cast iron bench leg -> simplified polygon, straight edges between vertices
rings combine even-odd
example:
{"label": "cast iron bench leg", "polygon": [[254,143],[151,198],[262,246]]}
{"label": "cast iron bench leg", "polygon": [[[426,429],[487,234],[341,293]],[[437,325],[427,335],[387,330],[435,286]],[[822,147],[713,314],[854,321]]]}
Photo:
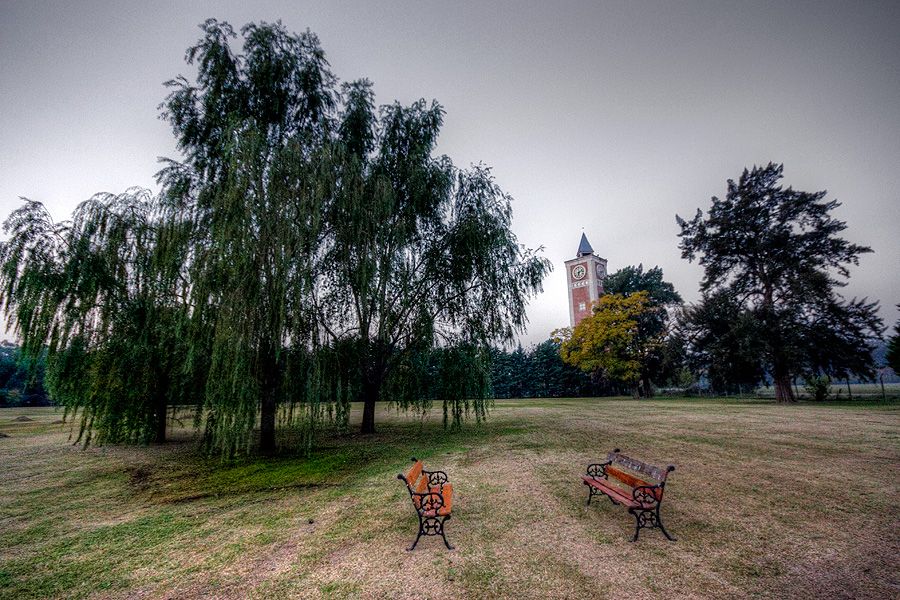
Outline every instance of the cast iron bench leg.
{"label": "cast iron bench leg", "polygon": [[444,524],[452,517],[449,515],[442,520],[441,524],[440,533],[446,546],[448,550],[453,550],[455,547],[451,546],[446,537],[444,529]]}
{"label": "cast iron bench leg", "polygon": [[663,526],[659,512],[659,504],[655,510],[649,509],[632,508],[628,511],[635,516],[636,524],[635,533],[631,541],[635,543],[638,539],[641,528],[659,528],[668,540],[673,541],[677,541],[677,539],[671,536]]}
{"label": "cast iron bench leg", "polygon": [[667,531],[658,515],[657,514],[658,524],[659,528],[661,529],[666,538],[670,540],[671,541],[677,541],[677,538],[672,537]]}
{"label": "cast iron bench leg", "polygon": [[407,548],[407,551],[413,551],[415,548],[419,540],[424,533],[423,529],[422,520],[419,516],[419,528],[417,536],[415,540],[411,546]]}

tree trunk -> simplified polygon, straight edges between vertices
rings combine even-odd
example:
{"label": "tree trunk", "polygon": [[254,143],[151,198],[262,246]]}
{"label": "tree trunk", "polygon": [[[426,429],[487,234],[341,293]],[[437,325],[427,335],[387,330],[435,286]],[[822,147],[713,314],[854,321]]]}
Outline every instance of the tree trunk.
{"label": "tree trunk", "polygon": [[380,394],[380,382],[374,377],[366,377],[362,385],[362,395],[364,404],[361,431],[364,434],[370,434],[375,433],[375,409],[376,403]]}
{"label": "tree trunk", "polygon": [[274,393],[270,390],[263,391],[261,407],[260,452],[264,455],[270,456],[274,454],[276,449],[275,440],[275,409],[276,405]]}
{"label": "tree trunk", "polygon": [[277,365],[273,351],[262,362],[263,373],[260,380],[261,388],[260,452],[264,455],[269,456],[274,455],[276,451],[275,429],[277,402],[276,394],[277,378]]}
{"label": "tree trunk", "polygon": [[155,422],[154,443],[165,443],[166,439],[167,421],[167,396],[166,392],[169,388],[169,381],[167,372],[157,363],[153,363],[153,371],[156,379],[154,393],[154,404]]}
{"label": "tree trunk", "polygon": [[791,383],[791,378],[787,371],[777,366],[775,368],[774,381],[776,400],[778,403],[792,402],[796,401]]}
{"label": "tree trunk", "polygon": [[389,370],[387,355],[387,351],[381,343],[376,341],[367,341],[364,346],[364,351],[361,357],[360,372],[362,376],[361,388],[361,394],[364,405],[361,432],[365,434],[375,433],[375,413],[376,403],[380,398],[381,389]]}
{"label": "tree trunk", "polygon": [[640,398],[640,385],[639,383],[635,383],[632,387],[632,392],[633,398],[637,400],[638,399]]}
{"label": "tree trunk", "polygon": [[166,440],[167,418],[167,405],[164,394],[160,394],[156,399],[155,414],[155,428],[154,443],[164,443]]}
{"label": "tree trunk", "polygon": [[645,377],[642,381],[642,385],[644,393],[644,397],[649,399],[653,397],[653,390],[651,382],[649,378]]}

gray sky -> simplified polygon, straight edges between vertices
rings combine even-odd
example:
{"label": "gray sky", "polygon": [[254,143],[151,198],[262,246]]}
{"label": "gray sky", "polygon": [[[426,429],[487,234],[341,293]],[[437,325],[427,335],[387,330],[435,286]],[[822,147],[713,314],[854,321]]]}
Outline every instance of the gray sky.
{"label": "gray sky", "polygon": [[532,303],[526,345],[546,339],[553,328],[569,325],[563,261],[574,256],[582,230],[612,271],[629,264],[658,265],[688,301],[697,299],[701,269],[680,259],[674,215],[708,208],[711,195],[724,195],[726,178],[737,178],[744,167],[773,161],[785,163],[785,184],[809,191],[825,189],[843,204],[836,216],[848,222],[847,238],[875,249],[854,271],[845,294],[880,299],[887,324],[894,325],[900,300],[900,3],[834,2],[406,2],[48,2],[0,0],[0,217],[5,218],[24,196],[46,203],[57,219],[67,218],[76,204],[98,191],[117,192],[135,184],[155,189],[156,156],[176,156],[172,135],[157,117],[165,80],[187,71],[183,51],[199,37],[198,23],[213,16],[239,27],[249,21],[281,19],[291,30],[311,29],[319,35],[335,74],[344,81],[366,76],[374,81],[379,103],[436,97],[448,110],[439,149],[461,167],[480,160],[492,166],[500,185],[514,196],[514,228],[524,245],[543,246],[556,271],[545,281],[545,292]]}

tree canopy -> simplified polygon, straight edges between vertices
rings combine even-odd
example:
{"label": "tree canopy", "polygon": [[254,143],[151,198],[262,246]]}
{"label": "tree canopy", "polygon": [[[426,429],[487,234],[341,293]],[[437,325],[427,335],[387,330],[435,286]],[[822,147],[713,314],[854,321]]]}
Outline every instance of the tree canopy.
{"label": "tree canopy", "polygon": [[873,372],[871,353],[873,342],[881,333],[882,323],[876,312],[878,304],[862,299],[846,300],[836,291],[847,283],[850,265],[857,265],[861,254],[871,252],[870,248],[849,242],[839,235],[847,225],[830,214],[840,204],[834,200],[824,200],[826,192],[805,192],[782,187],[783,165],[770,164],[743,171],[738,181],[729,180],[725,199],[714,197],[707,217],[699,209],[691,221],[679,218],[682,257],[704,267],[703,292],[726,291],[757,323],[752,329],[760,342],[764,367],[774,380],[778,401],[794,400],[791,379],[800,374],[821,372],[833,375],[871,377]]}
{"label": "tree canopy", "polygon": [[160,219],[154,200],[146,190],[134,189],[119,195],[99,194],[78,206],[71,220],[55,223],[41,203],[29,201],[10,215],[3,228],[12,238],[0,246],[0,278],[3,307],[15,332],[22,338],[22,354],[33,359],[46,354],[47,365],[46,384],[51,396],[69,412],[82,414],[78,438],[88,444],[94,435],[97,443],[164,441],[167,405],[174,399],[189,401],[181,368],[185,349],[179,338],[188,318],[181,300],[185,287],[177,269],[183,258],[178,252],[161,253],[162,240],[173,233]]}
{"label": "tree canopy", "polygon": [[494,347],[491,352],[491,381],[493,396],[497,398],[579,397],[596,396],[606,391],[586,373],[571,365],[564,363],[560,355],[560,345],[558,341],[548,339],[526,350],[520,345],[510,351]]}
{"label": "tree canopy", "polygon": [[314,33],[291,34],[281,23],[251,23],[239,30],[212,18],[201,25],[202,37],[185,55],[197,74],[170,80],[160,116],[171,125],[181,156],[163,160],[158,198],[143,190],[97,196],[79,206],[72,220],[55,224],[41,204],[28,202],[5,223],[12,239],[0,247],[2,302],[23,342],[23,352],[34,357],[48,348],[48,384],[55,398],[82,415],[84,442],[142,442],[165,439],[166,407],[174,403],[193,403],[206,447],[226,457],[250,451],[259,429],[259,448],[267,454],[276,450],[276,428],[292,428],[307,446],[324,420],[346,425],[350,399],[364,400],[363,432],[374,432],[374,402],[387,398],[402,408],[427,408],[435,398],[443,399],[446,424],[457,428],[468,413],[483,419],[490,390],[488,344],[508,342],[526,326],[525,305],[551,267],[546,260],[519,244],[511,229],[511,200],[483,164],[462,170],[435,150],[445,111],[437,102],[395,103],[376,108],[372,84],[365,79],[339,85]]}
{"label": "tree canopy", "polygon": [[[511,201],[483,165],[460,171],[446,157],[433,155],[444,114],[439,104],[419,101],[407,108],[395,103],[375,113],[368,82],[359,82],[350,87],[350,104],[340,123],[340,136],[334,154],[339,160],[336,180],[329,202],[324,256],[316,280],[316,303],[323,328],[332,342],[350,341],[358,356],[362,398],[365,403],[362,431],[374,430],[374,407],[385,385],[394,390],[392,398],[402,406],[417,402],[413,387],[392,380],[422,374],[417,356],[434,345],[483,348],[493,341],[508,342],[525,327],[525,302],[538,289],[550,263],[521,248],[511,230]],[[487,396],[487,389],[474,395]]]}
{"label": "tree canopy", "polygon": [[661,347],[663,340],[662,334],[653,335],[641,331],[641,321],[647,313],[661,309],[651,305],[648,292],[640,291],[627,296],[616,294],[604,294],[595,304],[592,315],[583,319],[572,329],[559,330],[560,350],[563,361],[586,372],[594,373],[609,381],[621,383],[630,387],[635,398],[639,397],[639,386],[641,374],[649,357]]}
{"label": "tree canopy", "polygon": [[46,366],[46,354],[31,359],[23,356],[18,346],[0,339],[0,407],[7,406],[42,406],[52,404],[45,388],[44,381]]}
{"label": "tree canopy", "polygon": [[711,388],[720,393],[757,385],[764,380],[765,372],[763,361],[764,348],[758,322],[754,317],[728,289],[707,293],[699,303],[685,308],[678,323],[678,330],[685,338],[687,349],[687,364],[692,371],[706,377]]}
{"label": "tree canopy", "polygon": [[[648,306],[654,310],[644,311],[640,318],[638,336],[648,341],[666,338],[669,332],[670,311],[684,302],[672,283],[664,281],[662,269],[657,266],[645,272],[641,263],[637,267],[627,266],[608,276],[604,281],[604,292],[612,294],[620,294],[626,296],[643,291],[648,294]],[[661,382],[674,375],[672,362],[668,360],[667,348],[664,344],[647,343],[648,354],[642,362],[640,378],[643,393],[648,397],[653,395],[653,381]]]}

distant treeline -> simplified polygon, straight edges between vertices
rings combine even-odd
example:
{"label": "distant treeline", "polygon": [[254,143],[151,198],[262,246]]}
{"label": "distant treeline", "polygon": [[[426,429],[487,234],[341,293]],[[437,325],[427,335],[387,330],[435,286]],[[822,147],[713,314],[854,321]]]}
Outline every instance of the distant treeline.
{"label": "distant treeline", "polygon": [[45,357],[41,356],[32,364],[23,359],[17,346],[5,341],[0,341],[0,407],[31,406],[44,406],[52,404],[44,387]]}
{"label": "distant treeline", "polygon": [[590,375],[575,367],[566,364],[562,361],[559,350],[559,345],[552,340],[547,340],[525,351],[520,344],[515,350],[507,351],[494,348],[491,352],[491,379],[494,398],[574,397],[584,397],[602,395],[609,388],[593,380]]}
{"label": "distant treeline", "polygon": [[[551,339],[524,349],[521,345],[512,350],[491,349],[491,381],[494,398],[555,398],[627,395],[631,392],[627,387],[603,380],[564,363],[560,357],[559,344]],[[763,374],[763,379],[756,383],[712,382],[705,375],[705,370],[689,368],[698,363],[683,355],[683,363],[665,375],[667,379],[653,383],[656,389],[680,395],[750,393],[759,385],[768,386],[771,380]],[[880,342],[872,353],[878,372],[874,381],[851,376],[849,383],[858,384],[883,382],[887,384],[900,382],[900,377],[891,368],[885,366],[888,343]],[[804,387],[805,379],[798,377],[794,382],[798,389]],[[834,385],[846,383],[835,380]]]}

